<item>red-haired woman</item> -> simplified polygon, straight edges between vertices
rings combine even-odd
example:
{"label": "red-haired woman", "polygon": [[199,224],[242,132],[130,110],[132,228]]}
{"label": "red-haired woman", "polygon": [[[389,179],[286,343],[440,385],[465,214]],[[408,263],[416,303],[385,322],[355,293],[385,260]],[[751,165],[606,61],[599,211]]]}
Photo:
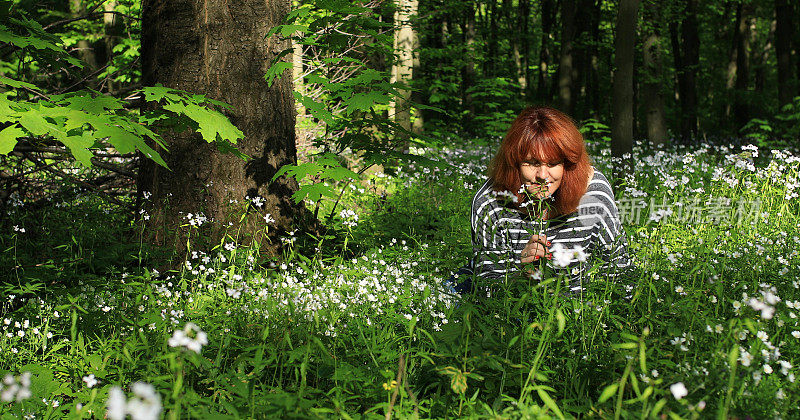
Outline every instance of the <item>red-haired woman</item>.
{"label": "red-haired woman", "polygon": [[[473,197],[471,221],[474,256],[469,269],[460,269],[459,274],[472,274],[485,278],[498,278],[521,272],[524,264],[544,259],[557,270],[561,270],[570,277],[570,289],[574,292],[582,289],[582,274],[589,256],[600,256],[607,274],[615,276],[631,268],[627,253],[627,243],[620,221],[611,186],[605,176],[591,165],[582,136],[570,118],[557,110],[547,107],[531,107],[524,110],[511,125],[491,165],[488,180]],[[457,291],[462,292],[473,288],[469,280],[456,286]]]}

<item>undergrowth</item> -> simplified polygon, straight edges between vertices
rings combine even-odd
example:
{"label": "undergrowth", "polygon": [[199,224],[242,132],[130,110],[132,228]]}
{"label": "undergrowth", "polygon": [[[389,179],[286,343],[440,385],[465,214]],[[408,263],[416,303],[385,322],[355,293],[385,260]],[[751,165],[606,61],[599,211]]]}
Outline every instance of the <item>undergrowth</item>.
{"label": "undergrowth", "polygon": [[[269,259],[229,238],[206,249],[192,248],[179,268],[158,271],[159,253],[139,242],[141,232],[131,216],[88,195],[34,212],[20,202],[6,215],[0,260],[4,298],[0,342],[0,376],[7,377],[0,390],[2,417],[74,418],[158,414],[170,417],[351,418],[418,417],[423,418],[617,417],[797,417],[800,397],[795,377],[800,359],[797,192],[799,159],[791,153],[736,146],[708,145],[693,150],[636,152],[636,171],[616,180],[616,192],[638,277],[612,283],[599,272],[584,280],[588,290],[578,297],[562,293],[565,281],[541,266],[541,279],[511,277],[485,286],[492,294],[453,295],[442,283],[471,257],[469,201],[483,182],[490,147],[451,148],[427,153],[449,166],[405,165],[395,177],[376,174],[360,185],[348,186],[324,238],[298,232],[286,237],[282,258]],[[593,148],[596,168],[611,177],[608,149]],[[329,214],[333,203],[322,203],[320,214]]]}

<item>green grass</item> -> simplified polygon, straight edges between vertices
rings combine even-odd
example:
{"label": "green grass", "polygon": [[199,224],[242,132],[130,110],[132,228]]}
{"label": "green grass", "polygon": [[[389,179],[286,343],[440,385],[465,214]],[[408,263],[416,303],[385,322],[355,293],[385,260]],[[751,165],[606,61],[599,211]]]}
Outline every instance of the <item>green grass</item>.
{"label": "green grass", "polygon": [[[493,150],[478,147],[430,152],[451,167],[405,166],[397,177],[375,176],[348,190],[329,225],[333,233],[324,239],[298,235],[281,260],[268,260],[231,240],[213,249],[196,249],[176,271],[155,272],[158,255],[141,247],[130,216],[99,204],[90,196],[36,214],[17,207],[7,219],[9,227],[1,237],[0,267],[7,273],[4,309],[15,308],[0,326],[0,376],[31,372],[30,398],[0,405],[3,419],[31,413],[44,418],[103,418],[112,387],[119,386],[132,399],[131,384],[140,381],[154,386],[162,415],[169,417],[344,418],[427,417],[443,418],[592,417],[598,418],[797,417],[800,395],[794,376],[800,364],[798,245],[798,158],[732,147],[637,154],[637,171],[621,180],[616,199],[636,198],[648,204],[640,219],[624,224],[639,277],[614,283],[595,273],[582,297],[561,294],[563,279],[528,280],[509,278],[491,286],[493,297],[451,297],[440,283],[470,258],[469,206]],[[170,344],[170,339],[190,321],[208,335],[200,353]],[[658,221],[650,220],[650,199],[678,213]],[[610,177],[609,159],[594,146],[595,166]],[[357,225],[347,226],[338,213],[346,208],[358,215]],[[689,394],[677,400],[669,387],[682,382]],[[21,296],[37,296],[16,309]],[[322,204],[320,215],[330,213],[331,203]],[[685,209],[703,207],[697,215]],[[757,218],[751,203],[759,202]]]}

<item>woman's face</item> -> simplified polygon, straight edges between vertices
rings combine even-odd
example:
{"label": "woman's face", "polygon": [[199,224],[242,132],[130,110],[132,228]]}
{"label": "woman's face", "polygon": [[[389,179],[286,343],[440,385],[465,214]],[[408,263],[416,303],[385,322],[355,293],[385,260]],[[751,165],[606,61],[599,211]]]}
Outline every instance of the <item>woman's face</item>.
{"label": "woman's face", "polygon": [[528,193],[533,195],[540,199],[549,197],[553,195],[559,187],[564,173],[564,166],[563,161],[541,162],[532,157],[519,165],[520,174],[521,180]]}

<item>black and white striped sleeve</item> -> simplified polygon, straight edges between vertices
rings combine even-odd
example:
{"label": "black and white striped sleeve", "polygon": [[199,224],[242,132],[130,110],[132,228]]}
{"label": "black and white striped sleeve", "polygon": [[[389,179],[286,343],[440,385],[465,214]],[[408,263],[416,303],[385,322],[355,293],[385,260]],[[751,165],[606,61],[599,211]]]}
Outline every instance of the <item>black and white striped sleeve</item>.
{"label": "black and white striped sleeve", "polygon": [[628,244],[625,232],[622,227],[618,210],[609,184],[597,194],[598,201],[597,210],[597,231],[599,243],[597,249],[600,258],[603,262],[601,268],[602,272],[614,278],[629,271],[633,267],[628,254]]}
{"label": "black and white striped sleeve", "polygon": [[500,278],[516,270],[519,261],[513,248],[507,223],[507,219],[504,220],[504,209],[493,199],[488,197],[489,191],[482,191],[487,194],[478,193],[473,201],[471,218],[473,251],[475,256],[474,265],[474,271],[476,275],[486,278]]}

